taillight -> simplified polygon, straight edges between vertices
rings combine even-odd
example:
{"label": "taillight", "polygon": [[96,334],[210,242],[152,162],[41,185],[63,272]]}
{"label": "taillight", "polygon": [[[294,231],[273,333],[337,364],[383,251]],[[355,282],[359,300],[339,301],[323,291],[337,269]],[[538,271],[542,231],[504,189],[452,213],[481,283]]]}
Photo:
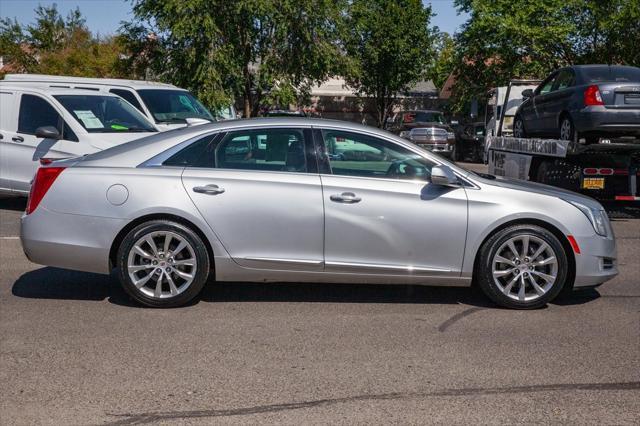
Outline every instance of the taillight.
{"label": "taillight", "polygon": [[604,105],[599,89],[598,85],[591,85],[585,90],[584,95],[584,102],[585,106]]}
{"label": "taillight", "polygon": [[56,179],[65,168],[63,167],[42,167],[37,170],[36,175],[32,184],[26,209],[26,214],[32,213],[38,206],[41,201]]}

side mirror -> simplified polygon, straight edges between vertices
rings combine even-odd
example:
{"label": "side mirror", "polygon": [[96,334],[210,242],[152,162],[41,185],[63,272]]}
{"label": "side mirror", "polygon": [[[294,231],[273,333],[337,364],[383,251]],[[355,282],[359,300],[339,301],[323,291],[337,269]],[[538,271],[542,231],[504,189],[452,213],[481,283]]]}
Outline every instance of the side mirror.
{"label": "side mirror", "polygon": [[454,173],[452,169],[447,166],[443,165],[437,165],[432,167],[431,174],[431,183],[435,185],[446,186],[459,186],[458,180]]}
{"label": "side mirror", "polygon": [[534,95],[534,93],[532,89],[527,89],[522,92],[522,97],[525,98],[532,98]]}
{"label": "side mirror", "polygon": [[57,140],[61,138],[60,132],[55,127],[51,126],[41,126],[43,127],[38,127],[35,132],[35,136],[39,138],[52,139],[53,139]]}

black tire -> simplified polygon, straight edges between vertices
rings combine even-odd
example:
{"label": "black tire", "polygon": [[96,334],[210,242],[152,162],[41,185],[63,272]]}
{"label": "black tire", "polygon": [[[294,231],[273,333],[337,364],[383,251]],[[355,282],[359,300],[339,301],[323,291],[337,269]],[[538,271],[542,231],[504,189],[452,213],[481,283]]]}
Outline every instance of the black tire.
{"label": "black tire", "polygon": [[514,137],[519,138],[527,138],[527,136],[525,128],[523,119],[519,116],[516,116],[515,120],[513,125]]}
{"label": "black tire", "polygon": [[[542,307],[557,297],[565,286],[568,274],[568,262],[564,247],[554,234],[540,226],[523,224],[510,226],[497,232],[484,243],[480,250],[475,273],[476,282],[487,297],[500,306],[515,309],[534,309]],[[534,300],[526,301],[514,300],[503,293],[495,282],[493,274],[493,261],[497,251],[507,241],[515,237],[527,235],[536,237],[546,243],[555,253],[557,264],[557,272],[555,281],[546,292]]]}
{"label": "black tire", "polygon": [[[153,220],[137,226],[126,235],[120,245],[117,256],[117,263],[119,279],[125,291],[136,301],[146,306],[160,308],[170,308],[185,305],[198,295],[207,281],[210,270],[210,261],[207,249],[203,241],[193,230],[186,226],[170,220]],[[193,251],[193,256],[195,260],[195,273],[191,282],[178,295],[159,298],[149,296],[135,286],[128,271],[128,264],[129,254],[140,239],[153,233],[161,233],[170,232],[185,240]],[[161,288],[169,285],[165,277],[161,282]],[[166,266],[173,266],[175,271],[176,266],[167,264]],[[179,248],[173,246],[174,250]]]}

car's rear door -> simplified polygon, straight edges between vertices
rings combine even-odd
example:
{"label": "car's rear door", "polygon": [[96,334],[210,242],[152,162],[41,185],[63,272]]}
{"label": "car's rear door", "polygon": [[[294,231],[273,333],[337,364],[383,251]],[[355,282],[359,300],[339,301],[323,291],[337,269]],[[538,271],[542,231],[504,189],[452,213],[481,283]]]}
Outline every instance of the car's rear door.
{"label": "car's rear door", "polygon": [[464,252],[467,223],[467,200],[465,189],[439,187],[429,183],[431,167],[435,164],[396,142],[373,135],[328,128],[315,131],[316,138],[322,145],[318,151],[327,153],[320,157],[321,175],[325,208],[325,271],[330,272],[403,276],[446,277],[459,277]]}
{"label": "car's rear door", "polygon": [[212,141],[205,156],[210,158],[198,167],[185,167],[182,177],[183,185],[194,203],[232,258],[242,266],[266,269],[293,270],[323,270],[323,205],[321,184],[312,152],[310,128],[270,128],[264,129],[244,129],[230,131]]}

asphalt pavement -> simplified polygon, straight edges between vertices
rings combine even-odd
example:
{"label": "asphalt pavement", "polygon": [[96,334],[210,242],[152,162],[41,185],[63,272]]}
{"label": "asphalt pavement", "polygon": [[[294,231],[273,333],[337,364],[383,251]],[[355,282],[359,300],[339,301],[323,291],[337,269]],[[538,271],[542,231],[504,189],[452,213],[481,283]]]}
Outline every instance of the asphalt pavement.
{"label": "asphalt pavement", "polygon": [[407,286],[217,283],[208,286],[197,304],[167,311],[142,308],[131,302],[112,277],[63,270],[32,264],[23,255],[18,235],[24,199],[0,199],[0,424],[24,424],[292,424],[516,424],[529,423],[598,424],[638,424],[640,410],[640,213],[624,209],[612,222],[618,241],[620,275],[596,290],[584,291],[536,311],[514,311],[497,308],[471,289]]}

